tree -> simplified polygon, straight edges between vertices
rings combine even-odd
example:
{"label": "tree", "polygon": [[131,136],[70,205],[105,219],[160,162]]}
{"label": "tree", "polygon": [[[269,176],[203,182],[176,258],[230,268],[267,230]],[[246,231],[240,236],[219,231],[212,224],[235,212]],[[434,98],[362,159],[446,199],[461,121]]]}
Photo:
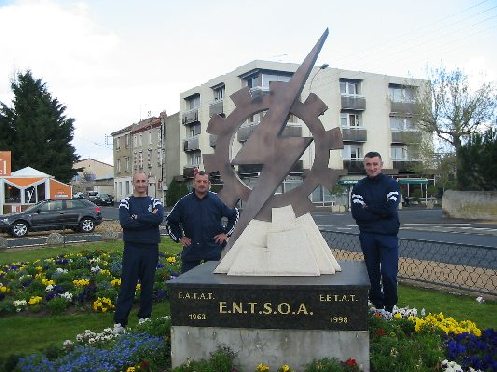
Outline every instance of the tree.
{"label": "tree", "polygon": [[497,130],[491,128],[482,134],[478,133],[473,134],[467,143],[460,148],[457,155],[460,160],[461,167],[460,171],[457,175],[458,182],[462,190],[472,190],[493,191],[497,190]]}
{"label": "tree", "polygon": [[189,192],[185,182],[180,182],[176,181],[173,179],[170,184],[167,191],[166,198],[166,205],[171,207],[175,205],[178,200]]}
{"label": "tree", "polygon": [[[29,166],[54,176],[57,179],[63,182],[68,182],[76,172],[72,169],[73,163],[79,159],[71,142],[73,138],[74,126],[73,128],[74,119],[66,118],[64,114],[66,107],[59,103],[57,99],[52,98],[45,85],[40,79],[34,79],[30,71],[23,73],[18,73],[11,83],[11,87],[14,97],[11,108],[0,101],[0,129],[2,133],[0,144],[2,150],[12,150],[12,168],[17,170]],[[4,129],[8,135],[4,137]]]}
{"label": "tree", "polygon": [[497,103],[497,93],[494,85],[490,82],[485,83],[475,90],[470,89],[468,78],[461,70],[448,71],[443,68],[439,68],[431,71],[431,82],[428,89],[421,89],[416,98],[416,110],[414,118],[414,122],[419,129],[425,132],[434,134],[445,143],[450,145],[455,153],[462,145],[464,139],[468,139],[470,135],[482,129],[484,125],[492,120]]}

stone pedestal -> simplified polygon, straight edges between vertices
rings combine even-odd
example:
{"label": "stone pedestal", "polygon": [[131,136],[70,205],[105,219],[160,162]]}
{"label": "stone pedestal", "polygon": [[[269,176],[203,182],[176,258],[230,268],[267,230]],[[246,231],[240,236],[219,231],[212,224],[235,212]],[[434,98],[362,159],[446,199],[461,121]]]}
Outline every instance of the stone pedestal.
{"label": "stone pedestal", "polygon": [[221,346],[227,346],[237,354],[237,362],[242,371],[252,371],[262,361],[275,369],[285,362],[298,371],[314,359],[333,357],[343,361],[354,357],[364,371],[369,371],[368,298],[369,281],[364,263],[340,261],[342,271],[331,275],[322,275],[318,277],[241,277],[212,273],[218,262],[206,263],[168,282],[172,321],[171,343],[173,368],[190,359],[208,358],[209,354]]}

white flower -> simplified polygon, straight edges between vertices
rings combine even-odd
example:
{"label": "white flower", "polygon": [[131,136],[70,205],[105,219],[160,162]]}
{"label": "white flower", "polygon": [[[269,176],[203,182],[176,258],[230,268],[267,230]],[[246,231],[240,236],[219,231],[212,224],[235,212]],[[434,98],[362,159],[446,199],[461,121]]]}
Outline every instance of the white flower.
{"label": "white flower", "polygon": [[60,274],[64,273],[68,273],[68,269],[58,268],[60,267],[56,268],[56,272]]}
{"label": "white flower", "polygon": [[98,266],[91,267],[91,272],[97,272],[101,270],[99,266],[97,265]]}
{"label": "white flower", "polygon": [[479,304],[480,302],[480,304],[485,302],[484,298],[481,296],[480,296],[476,298],[476,300]]}
{"label": "white flower", "polygon": [[73,294],[69,292],[65,292],[61,294],[60,293],[60,297],[61,297],[68,301],[68,302],[72,301]]}
{"label": "white flower", "polygon": [[421,311],[421,316],[425,317],[424,316],[426,315],[426,311],[423,307]]}
{"label": "white flower", "polygon": [[67,348],[72,346],[73,344],[74,343],[70,340],[65,340],[63,343],[63,347]]}
{"label": "white flower", "polygon": [[48,285],[47,287],[46,285],[45,291],[47,292],[51,292],[53,290],[54,286],[52,285]]}

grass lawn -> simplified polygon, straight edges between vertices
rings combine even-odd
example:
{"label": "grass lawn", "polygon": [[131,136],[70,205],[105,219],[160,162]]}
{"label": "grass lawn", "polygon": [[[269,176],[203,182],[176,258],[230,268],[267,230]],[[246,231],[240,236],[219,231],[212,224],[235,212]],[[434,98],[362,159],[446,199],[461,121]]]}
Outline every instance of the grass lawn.
{"label": "grass lawn", "polygon": [[[0,318],[0,358],[16,353],[28,353],[45,348],[50,345],[61,346],[63,341],[67,339],[74,340],[75,336],[87,329],[99,331],[112,325],[112,313],[75,313],[57,316],[26,315],[20,314]],[[455,295],[436,291],[401,285],[399,289],[399,306],[415,307],[419,310],[425,308],[427,312],[436,313],[442,312],[446,316],[451,316],[458,320],[471,319],[482,329],[487,328],[497,329],[497,302],[488,301],[481,304],[472,297]],[[85,250],[104,250],[109,252],[122,250],[122,241],[89,243],[60,247],[47,247],[32,249],[11,249],[0,252],[0,265],[23,261],[33,261],[37,259],[52,257],[62,253],[75,252]],[[162,252],[176,253],[180,251],[180,246],[165,238],[161,243],[160,248]],[[169,306],[167,302],[154,304],[153,316],[157,317],[169,314]],[[132,328],[137,322],[136,307],[130,315],[130,324]]]}

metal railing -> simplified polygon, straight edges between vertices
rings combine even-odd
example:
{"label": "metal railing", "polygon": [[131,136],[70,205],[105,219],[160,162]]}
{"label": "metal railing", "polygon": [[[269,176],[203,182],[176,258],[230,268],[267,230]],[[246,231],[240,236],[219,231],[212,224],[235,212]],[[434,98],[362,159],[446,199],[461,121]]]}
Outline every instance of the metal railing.
{"label": "metal railing", "polygon": [[[497,296],[497,248],[493,247],[443,242],[415,239],[399,239],[399,271],[398,276],[400,281],[413,282],[420,286],[431,287],[443,287],[453,289],[460,293],[472,294],[476,293]],[[363,255],[360,246],[358,234],[354,233],[339,232],[321,229],[320,231],[330,247],[335,257],[339,260],[363,260]]]}

